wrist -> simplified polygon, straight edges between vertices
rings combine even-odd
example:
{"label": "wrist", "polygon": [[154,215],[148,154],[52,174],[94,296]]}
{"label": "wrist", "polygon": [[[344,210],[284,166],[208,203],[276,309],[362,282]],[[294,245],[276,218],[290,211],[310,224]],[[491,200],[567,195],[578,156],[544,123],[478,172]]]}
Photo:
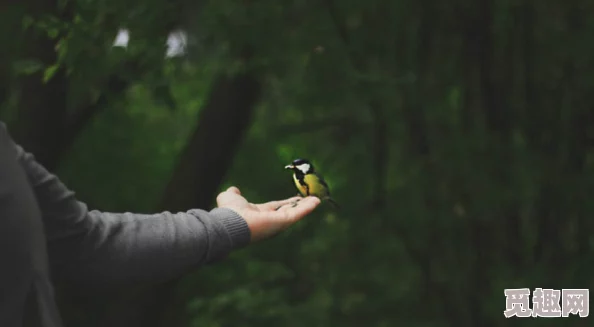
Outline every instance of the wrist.
{"label": "wrist", "polygon": [[214,208],[210,213],[223,225],[229,236],[233,244],[233,248],[240,248],[249,244],[252,238],[251,229],[247,221],[238,211],[228,208],[222,207],[224,208]]}

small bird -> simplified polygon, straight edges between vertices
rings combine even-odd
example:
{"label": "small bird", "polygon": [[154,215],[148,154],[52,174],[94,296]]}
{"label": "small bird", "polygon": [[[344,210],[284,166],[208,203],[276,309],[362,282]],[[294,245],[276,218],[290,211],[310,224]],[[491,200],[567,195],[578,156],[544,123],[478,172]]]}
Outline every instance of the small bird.
{"label": "small bird", "polygon": [[285,167],[285,169],[289,169],[293,171],[293,176],[294,182],[301,196],[305,197],[308,196],[315,196],[321,199],[329,202],[337,208],[339,208],[338,204],[330,197],[330,193],[329,186],[319,174],[317,174],[312,163],[305,159],[297,159]]}

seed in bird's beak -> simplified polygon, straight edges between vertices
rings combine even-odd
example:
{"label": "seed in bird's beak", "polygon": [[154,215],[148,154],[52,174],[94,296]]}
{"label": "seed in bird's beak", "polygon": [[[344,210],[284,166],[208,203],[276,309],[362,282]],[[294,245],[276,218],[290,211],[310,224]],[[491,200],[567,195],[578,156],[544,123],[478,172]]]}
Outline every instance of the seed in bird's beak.
{"label": "seed in bird's beak", "polygon": [[292,169],[295,167],[292,165],[289,165],[285,166],[285,169]]}

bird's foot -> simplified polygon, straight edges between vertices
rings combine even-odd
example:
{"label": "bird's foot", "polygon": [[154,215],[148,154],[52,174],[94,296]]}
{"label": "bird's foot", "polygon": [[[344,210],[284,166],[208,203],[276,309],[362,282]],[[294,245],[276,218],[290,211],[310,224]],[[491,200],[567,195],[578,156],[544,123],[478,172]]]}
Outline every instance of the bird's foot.
{"label": "bird's foot", "polygon": [[[296,199],[295,201],[291,202],[292,206],[292,207],[296,207],[298,204],[300,200],[301,202],[301,198]],[[301,196],[300,194],[296,195],[300,197]]]}
{"label": "bird's foot", "polygon": [[[291,206],[292,207],[296,207],[301,199],[297,199],[294,201],[290,202]],[[280,209],[283,206],[280,206],[275,209],[276,211]]]}

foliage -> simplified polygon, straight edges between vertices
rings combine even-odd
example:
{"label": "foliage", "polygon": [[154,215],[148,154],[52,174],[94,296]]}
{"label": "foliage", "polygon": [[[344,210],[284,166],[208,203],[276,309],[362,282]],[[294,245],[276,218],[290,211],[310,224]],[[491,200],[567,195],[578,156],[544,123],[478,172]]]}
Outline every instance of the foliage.
{"label": "foliage", "polygon": [[[75,2],[72,17],[50,16],[25,24],[43,29],[57,43],[57,62],[43,66],[25,57],[12,60],[19,73],[32,73],[43,68],[48,79],[57,65],[66,66],[72,90],[106,92],[100,81],[112,72],[123,73],[132,84],[87,126],[62,161],[58,173],[83,200],[102,210],[150,212],[154,210],[195,122],[213,77],[222,72],[232,74],[250,64],[266,84],[265,95],[221,188],[236,184],[252,202],[292,196],[295,192],[283,166],[295,157],[311,158],[327,180],[343,209],[336,212],[326,205],[282,235],[232,254],[229,259],[198,271],[177,286],[192,326],[396,326],[505,326],[503,289],[524,287],[591,288],[593,262],[589,195],[593,189],[592,115],[593,49],[587,41],[594,27],[590,2],[484,1],[425,2],[399,1],[344,2],[295,0],[250,2],[206,1],[196,5],[181,1]],[[170,30],[184,25],[193,40],[185,59],[164,59],[164,38]],[[131,29],[134,42],[127,50],[109,48],[117,29],[123,25]],[[158,85],[169,85],[178,110],[168,110],[152,96]],[[579,325],[580,319],[523,320],[525,326]],[[135,62],[137,70],[120,71],[122,62]],[[247,45],[253,52],[248,61],[238,55]]]}

